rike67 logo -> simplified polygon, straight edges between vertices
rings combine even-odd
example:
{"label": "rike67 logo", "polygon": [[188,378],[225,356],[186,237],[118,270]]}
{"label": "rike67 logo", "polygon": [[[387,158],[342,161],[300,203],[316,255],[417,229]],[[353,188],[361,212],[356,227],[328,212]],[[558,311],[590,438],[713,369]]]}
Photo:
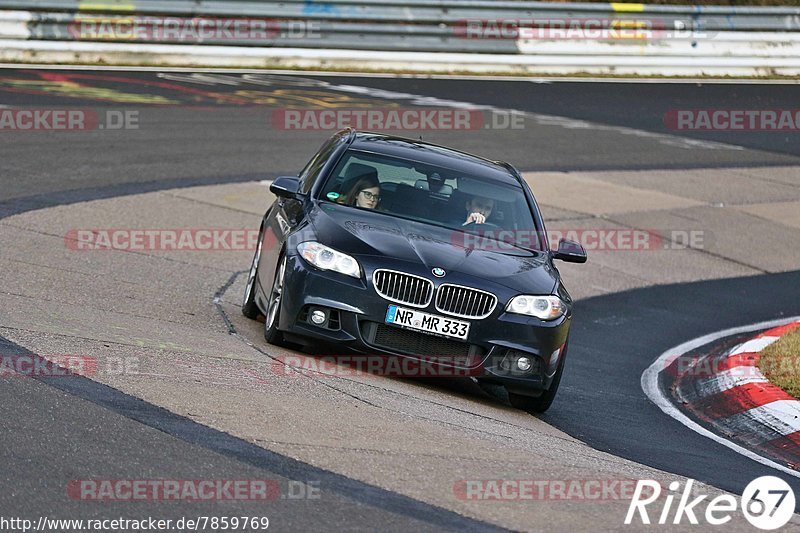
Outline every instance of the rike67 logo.
{"label": "rike67 logo", "polygon": [[[705,523],[717,526],[730,522],[734,513],[739,509],[750,524],[761,530],[775,530],[787,524],[793,515],[796,503],[793,490],[784,480],[773,476],[762,476],[749,483],[743,492],[740,503],[733,495],[722,494],[705,503],[705,510],[701,513],[701,504],[708,496],[702,494],[693,498],[692,488],[694,480],[689,479],[681,492],[679,481],[670,482],[668,494],[663,498],[663,506],[660,510],[647,507],[662,498],[662,489],[660,484],[653,480],[638,480],[624,523],[628,526],[638,519],[643,524],[656,523],[662,525],[670,523],[676,525],[684,523],[684,519],[693,525],[699,524],[698,516],[705,519]],[[648,511],[656,512],[652,522]],[[678,502],[673,511],[676,495]]]}

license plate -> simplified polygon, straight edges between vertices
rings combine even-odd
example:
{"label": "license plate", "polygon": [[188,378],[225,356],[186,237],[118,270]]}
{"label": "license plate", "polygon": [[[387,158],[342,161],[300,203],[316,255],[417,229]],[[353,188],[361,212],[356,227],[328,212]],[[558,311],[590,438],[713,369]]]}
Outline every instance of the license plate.
{"label": "license plate", "polygon": [[471,323],[430,314],[419,311],[399,307],[391,304],[388,308],[386,316],[386,323],[424,332],[442,336],[466,340]]}

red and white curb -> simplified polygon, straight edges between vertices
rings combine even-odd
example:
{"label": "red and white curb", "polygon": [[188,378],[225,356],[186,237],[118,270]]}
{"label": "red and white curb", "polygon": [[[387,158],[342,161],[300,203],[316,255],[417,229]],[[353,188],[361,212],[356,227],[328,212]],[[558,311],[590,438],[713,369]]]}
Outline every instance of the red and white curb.
{"label": "red and white curb", "polygon": [[[800,327],[800,316],[725,330],[689,341],[664,352],[642,375],[641,384],[645,393],[660,409],[689,428],[751,459],[796,477],[800,477],[800,402],[769,382],[758,368],[761,351],[787,333]],[[679,358],[696,349],[722,338],[765,329],[767,330],[721,353],[694,358]],[[668,384],[673,394],[668,394],[663,384]]]}

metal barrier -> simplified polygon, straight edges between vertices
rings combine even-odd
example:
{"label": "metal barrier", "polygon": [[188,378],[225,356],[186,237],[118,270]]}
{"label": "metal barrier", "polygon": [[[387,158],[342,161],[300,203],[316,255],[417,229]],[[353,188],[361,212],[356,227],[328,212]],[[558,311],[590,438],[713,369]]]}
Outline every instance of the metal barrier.
{"label": "metal barrier", "polygon": [[543,64],[552,63],[549,58],[564,57],[564,64],[581,64],[580,58],[596,58],[607,68],[630,63],[629,59],[645,57],[673,59],[675,63],[735,61],[754,69],[753,59],[768,58],[765,68],[797,67],[800,56],[800,7],[659,6],[636,4],[594,3],[559,3],[495,0],[333,0],[321,1],[299,0],[268,1],[150,0],[0,0],[0,39],[130,43],[222,45],[240,47],[400,52],[421,52],[540,56]]}
{"label": "metal barrier", "polygon": [[617,19],[648,19],[677,24],[684,28],[712,31],[787,31],[800,30],[800,7],[754,7],[653,5],[608,3],[556,3],[531,1],[475,0],[407,0],[402,2],[390,0],[329,0],[325,1],[285,0],[278,2],[260,1],[156,0],[101,0],[97,1],[57,0],[0,0],[0,8],[31,11],[47,10],[52,11],[191,16],[292,18],[306,20],[353,21],[387,23],[441,24],[448,25],[467,19],[520,19],[543,18],[566,19],[600,15]]}

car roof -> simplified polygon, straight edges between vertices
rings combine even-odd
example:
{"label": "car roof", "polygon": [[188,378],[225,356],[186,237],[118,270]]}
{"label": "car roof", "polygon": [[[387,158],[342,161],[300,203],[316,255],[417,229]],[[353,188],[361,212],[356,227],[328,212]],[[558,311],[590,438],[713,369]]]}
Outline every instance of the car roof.
{"label": "car roof", "polygon": [[511,166],[502,162],[490,160],[464,152],[438,145],[418,140],[370,132],[354,131],[350,147],[357,150],[387,155],[451,169],[472,176],[495,180],[508,184],[519,186],[519,182]]}

